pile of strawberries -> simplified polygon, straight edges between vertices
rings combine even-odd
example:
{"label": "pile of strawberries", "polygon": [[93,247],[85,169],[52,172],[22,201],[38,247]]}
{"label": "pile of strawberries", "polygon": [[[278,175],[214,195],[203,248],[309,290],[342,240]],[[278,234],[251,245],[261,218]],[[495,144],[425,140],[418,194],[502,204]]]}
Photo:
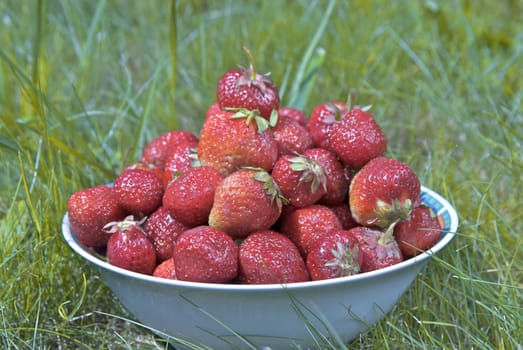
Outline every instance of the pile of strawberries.
{"label": "pile of strawberries", "polygon": [[100,185],[78,191],[69,196],[68,215],[71,229],[82,244],[106,255],[109,263],[133,271],[165,278],[196,282],[260,284],[302,282],[340,277],[371,271],[395,264],[430,248],[440,237],[440,225],[433,213],[419,202],[420,180],[407,164],[386,156],[387,138],[367,107],[351,106],[351,102],[332,101],[315,106],[309,117],[301,110],[280,105],[278,89],[267,75],[256,73],[251,54],[246,49],[250,62],[249,69],[242,67],[226,72],[217,83],[217,102],[208,108],[199,137],[187,131],[171,130],[150,141],[143,150],[140,161],[123,169],[112,186]]}

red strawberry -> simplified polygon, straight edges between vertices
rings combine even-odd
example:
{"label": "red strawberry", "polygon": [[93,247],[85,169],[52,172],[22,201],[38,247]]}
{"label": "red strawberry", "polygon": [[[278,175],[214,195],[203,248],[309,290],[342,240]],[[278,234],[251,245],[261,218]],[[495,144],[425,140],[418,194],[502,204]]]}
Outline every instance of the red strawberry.
{"label": "red strawberry", "polygon": [[184,232],[180,235],[174,248],[173,255],[176,276],[180,280],[187,281],[213,283],[225,283],[237,277],[238,271],[238,247],[231,237],[226,233],[210,226],[198,226]]}
{"label": "red strawberry", "polygon": [[302,155],[283,155],[277,160],[272,171],[272,176],[280,189],[283,196],[288,200],[289,204],[297,208],[305,207],[315,203],[326,193],[327,185],[327,179],[325,171],[322,166],[312,159]]}
{"label": "red strawberry", "polygon": [[299,248],[301,255],[305,257],[311,245],[321,236],[329,232],[342,229],[341,223],[332,210],[325,206],[321,205],[313,205],[311,206],[297,209],[292,212],[281,219],[280,227],[280,231],[291,239],[291,241]]}
{"label": "red strawberry", "polygon": [[307,149],[311,148],[313,144],[312,139],[306,128],[297,121],[289,117],[279,116],[277,124],[272,130],[273,136],[278,145],[279,155],[280,156],[285,154],[302,153]]}
{"label": "red strawberry", "polygon": [[360,267],[363,262],[363,257],[359,252],[359,248],[354,238],[345,230],[339,230],[330,232],[318,238],[311,246],[307,255],[306,264],[312,280],[320,280],[348,276],[356,274],[360,272]]}
{"label": "red strawberry", "polygon": [[161,205],[164,188],[162,179],[153,171],[140,168],[128,168],[123,170],[115,180],[114,187],[120,206],[130,213],[138,217],[142,217],[151,213],[157,209]]}
{"label": "red strawberry", "polygon": [[244,48],[249,58],[250,64],[248,69],[241,67],[237,69],[226,72],[219,80],[217,86],[217,101],[222,109],[232,108],[239,109],[258,110],[262,117],[269,119],[273,110],[278,110],[280,102],[277,88],[273,81],[268,78],[268,74],[263,75],[256,72],[253,58],[248,50]]}
{"label": "red strawberry", "polygon": [[309,275],[305,263],[296,247],[289,238],[275,231],[269,230],[264,230],[250,234],[241,244],[239,250],[239,281],[248,284],[262,284],[303,282],[309,280]]}
{"label": "red strawberry", "polygon": [[303,155],[315,161],[324,169],[326,177],[326,193],[320,198],[319,203],[327,205],[334,205],[342,203],[346,201],[348,194],[349,183],[346,181],[345,168],[333,153],[323,148],[312,148],[305,151]]}
{"label": "red strawberry", "polygon": [[171,215],[179,221],[188,226],[197,226],[207,224],[209,214],[213,204],[215,191],[218,183],[223,179],[215,168],[208,166],[201,166],[197,167],[191,167],[183,172],[169,184],[165,191],[163,198],[163,204],[168,210]]}
{"label": "red strawberry", "polygon": [[413,205],[418,199],[420,192],[420,185],[418,177],[408,165],[395,159],[384,157],[379,157],[370,161],[354,175],[350,185],[349,194],[349,201],[352,214],[354,218],[359,224],[367,226],[377,226],[382,228],[386,228],[394,222],[400,220],[405,220],[409,218]]}
{"label": "red strawberry", "polygon": [[394,225],[391,225],[387,231],[382,231],[377,229],[361,226],[356,227],[349,230],[350,235],[356,240],[359,248],[359,251],[362,256],[361,272],[366,272],[375,270],[396,264],[403,261],[403,255],[397,243],[394,238],[393,233]]}
{"label": "red strawberry", "polygon": [[165,163],[163,177],[164,188],[166,188],[171,181],[178,175],[184,171],[190,168],[192,164],[197,164],[197,151],[198,143],[193,141],[186,142],[182,142],[172,148],[172,150],[166,158]]}
{"label": "red strawberry", "polygon": [[354,108],[342,116],[341,120],[335,123],[330,131],[327,144],[325,148],[332,150],[340,159],[345,164],[353,168],[359,168],[366,164],[369,160],[384,154],[387,148],[387,140],[382,130],[371,114],[359,108]]}
{"label": "red strawberry", "polygon": [[151,275],[156,267],[156,257],[154,247],[145,234],[140,226],[141,222],[134,221],[132,216],[130,216],[119,222],[111,222],[105,226],[106,231],[112,234],[107,243],[107,257],[110,264],[135,272]]}
{"label": "red strawberry", "polygon": [[172,257],[168,259],[157,265],[153,272],[153,276],[161,278],[177,280],[174,265],[174,260]]}
{"label": "red strawberry", "polygon": [[299,109],[294,108],[290,107],[280,106],[279,110],[278,108],[278,113],[279,119],[284,118],[288,118],[292,119],[296,121],[301,125],[305,127],[307,123],[307,117],[305,113]]}
{"label": "red strawberry", "polygon": [[150,141],[144,148],[141,159],[142,162],[159,167],[163,167],[168,156],[177,144],[188,142],[198,142],[198,138],[193,134],[187,131],[173,130],[165,133]]}
{"label": "red strawberry", "polygon": [[278,156],[278,146],[272,135],[267,129],[269,125],[266,121],[261,123],[262,118],[258,116],[256,112],[243,110],[236,112],[222,110],[213,105],[206,114],[206,119],[202,127],[200,141],[198,147],[198,158],[202,165],[212,166],[218,170],[222,176],[226,176],[242,167],[258,167],[267,171],[271,170]]}
{"label": "red strawberry", "polygon": [[328,206],[336,215],[340,221],[341,224],[344,230],[347,230],[360,225],[353,219],[352,214],[347,200],[346,202],[336,205]]}
{"label": "red strawberry", "polygon": [[155,175],[161,178],[163,177],[163,168],[152,164],[141,162],[137,162],[129,165],[125,167],[122,171],[123,172],[127,170],[138,169],[140,169],[153,172]]}
{"label": "red strawberry", "polygon": [[330,132],[335,124],[348,110],[346,102],[336,101],[321,104],[315,107],[312,111],[309,119],[307,123],[307,128],[311,136],[316,147],[324,148],[328,148],[329,143],[328,140]]}
{"label": "red strawberry", "polygon": [[125,211],[119,206],[117,197],[113,188],[104,185],[100,185],[76,191],[69,197],[67,205],[68,211],[68,217],[71,229],[81,244],[87,247],[105,247],[110,235],[103,231],[103,227],[109,222],[122,220],[125,216]]}
{"label": "red strawberry", "polygon": [[430,249],[433,245],[437,243],[441,236],[441,228],[437,217],[429,207],[421,206],[413,209],[409,219],[397,223],[394,229],[394,235],[403,254],[405,256],[409,257],[417,255],[426,250]]}
{"label": "red strawberry", "polygon": [[173,248],[177,238],[181,233],[189,228],[171,216],[168,211],[164,206],[161,206],[148,217],[144,226],[144,230],[147,236],[154,246],[158,262],[162,262],[172,257]]}
{"label": "red strawberry", "polygon": [[209,217],[209,225],[217,228],[226,232],[235,238],[246,237],[249,233],[260,230],[269,229],[278,219],[280,215],[282,207],[282,201],[278,186],[275,183],[270,175],[265,170],[247,169],[242,169],[233,173],[221,181],[218,185],[215,192],[214,201]]}

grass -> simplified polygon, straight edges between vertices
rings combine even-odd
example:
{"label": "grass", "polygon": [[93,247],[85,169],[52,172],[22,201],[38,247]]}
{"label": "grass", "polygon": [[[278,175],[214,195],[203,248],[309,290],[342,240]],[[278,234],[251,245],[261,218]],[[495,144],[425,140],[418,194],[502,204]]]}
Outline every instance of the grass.
{"label": "grass", "polygon": [[[142,326],[125,320],[130,317],[91,267],[73,254],[61,237],[60,224],[69,195],[80,188],[111,181],[120,168],[137,157],[146,141],[169,129],[182,128],[198,133],[206,109],[214,100],[214,88],[220,75],[239,64],[247,64],[240,46],[247,45],[256,57],[258,69],[268,71],[281,88],[283,103],[296,105],[308,112],[318,103],[345,98],[354,89],[360,104],[373,104],[373,112],[389,138],[388,154],[411,164],[425,184],[450,200],[460,215],[459,235],[418,278],[391,313],[373,328],[348,345],[348,349],[523,349],[523,249],[521,204],[523,169],[523,24],[519,17],[523,10],[519,1],[439,1],[398,2],[353,0],[336,2],[326,21],[327,1],[174,2],[160,1],[45,1],[19,2],[8,0],[0,3],[0,165],[0,346],[5,349],[132,349],[161,349],[167,345]],[[294,79],[312,72],[314,78],[301,87]],[[312,60],[308,66],[299,65],[305,56]]]}

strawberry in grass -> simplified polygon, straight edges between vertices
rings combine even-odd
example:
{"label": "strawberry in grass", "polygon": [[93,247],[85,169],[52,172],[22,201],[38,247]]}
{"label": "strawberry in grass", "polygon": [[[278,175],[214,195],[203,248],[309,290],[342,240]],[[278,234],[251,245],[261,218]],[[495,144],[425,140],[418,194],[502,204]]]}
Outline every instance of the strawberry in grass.
{"label": "strawberry in grass", "polygon": [[341,224],[334,212],[327,207],[322,205],[313,205],[311,206],[297,209],[282,217],[280,221],[280,232],[290,238],[293,243],[297,246],[302,256],[306,256],[310,247],[319,237],[332,231],[341,230],[342,228]]}
{"label": "strawberry in grass", "polygon": [[307,121],[307,115],[301,110],[296,108],[284,106],[280,106],[278,110],[278,114],[279,118],[285,118],[292,119],[299,123],[301,125],[305,127],[306,127]]}
{"label": "strawberry in grass", "polygon": [[157,265],[153,272],[153,276],[161,278],[176,280],[176,274],[174,264],[174,260],[172,257]]}
{"label": "strawberry in grass", "polygon": [[154,246],[158,262],[164,261],[172,257],[172,253],[175,242],[177,238],[181,233],[189,228],[189,227],[172,217],[169,213],[168,209],[164,206],[160,206],[157,210],[152,213],[147,219],[144,225],[144,232]]}
{"label": "strawberry in grass", "polygon": [[306,260],[307,267],[312,280],[320,280],[348,276],[356,274],[360,272],[360,268],[363,263],[363,256],[359,251],[359,247],[354,237],[347,230],[339,230],[330,232],[318,238],[310,247]]}
{"label": "strawberry in grass", "polygon": [[218,103],[222,109],[238,109],[257,110],[263,118],[269,119],[273,111],[277,111],[280,103],[278,90],[275,84],[268,78],[268,74],[257,74],[253,57],[249,50],[245,46],[243,49],[249,58],[249,69],[241,68],[226,72],[218,81],[216,93]]}
{"label": "strawberry in grass", "polygon": [[102,229],[109,222],[118,221],[123,219],[126,215],[125,211],[121,208],[118,202],[117,196],[113,188],[103,185],[99,185],[88,188],[79,190],[75,192],[69,197],[67,205],[68,213],[68,217],[71,229],[82,245],[96,248],[101,247],[105,247],[110,235]]}
{"label": "strawberry in grass", "polygon": [[409,219],[397,223],[394,229],[394,235],[404,256],[411,257],[419,254],[429,249],[435,244],[437,243],[441,236],[441,228],[437,217],[433,212],[431,208],[422,205],[413,209]]}
{"label": "strawberry in grass", "polygon": [[219,173],[215,168],[208,166],[199,166],[197,167],[191,167],[184,171],[169,184],[165,191],[163,198],[163,204],[174,218],[186,225],[192,227],[207,224],[209,214],[213,205],[215,191],[218,184],[222,179]]}
{"label": "strawberry in grass", "polygon": [[267,229],[274,225],[280,216],[283,204],[281,194],[278,187],[269,173],[261,169],[254,169],[250,168],[236,171],[222,180],[218,185],[215,192],[213,205],[209,217],[209,225],[224,231],[234,238],[241,238],[245,237],[252,232]]}
{"label": "strawberry in grass", "polygon": [[190,142],[197,143],[198,139],[195,135],[187,131],[177,130],[171,130],[151,140],[144,148],[141,158],[141,162],[163,168],[166,160],[169,155],[176,146],[181,143]]}
{"label": "strawberry in grass", "polygon": [[329,135],[336,122],[341,119],[341,116],[345,114],[349,109],[346,103],[341,101],[334,101],[317,105],[312,111],[306,126],[311,136],[316,147],[324,148],[328,148],[329,144]]}
{"label": "strawberry in grass", "polygon": [[177,279],[187,281],[213,283],[224,283],[232,280],[237,277],[238,271],[238,247],[232,238],[226,233],[210,226],[198,226],[182,233],[178,239],[173,251],[173,261]]}
{"label": "strawberry in grass", "polygon": [[354,220],[354,219],[350,210],[350,205],[349,207],[348,201],[347,201],[340,204],[334,205],[330,205],[328,206],[336,215],[340,221],[344,230],[347,230],[360,225]]}
{"label": "strawberry in grass", "polygon": [[359,248],[359,252],[362,256],[361,266],[361,272],[367,272],[394,265],[403,261],[403,255],[393,235],[394,228],[395,224],[393,223],[388,229],[384,231],[374,228],[359,226],[348,230],[348,234],[356,241]]}
{"label": "strawberry in grass", "polygon": [[272,134],[278,146],[279,156],[286,154],[301,153],[313,146],[312,138],[306,128],[297,121],[289,117],[288,117],[279,114],[277,123],[273,129],[272,127]]}
{"label": "strawberry in grass", "polygon": [[143,217],[151,213],[161,206],[164,189],[163,181],[156,171],[150,170],[143,168],[138,168],[128,167],[121,172],[114,181],[114,189],[120,206],[129,213],[139,217]]}
{"label": "strawberry in grass", "polygon": [[166,158],[164,168],[163,177],[164,188],[167,188],[168,184],[178,175],[184,171],[190,168],[192,164],[198,164],[197,157],[198,159],[197,152],[198,142],[192,141],[185,141],[187,142],[182,142],[177,145],[173,147],[171,151]]}
{"label": "strawberry in grass", "polygon": [[198,146],[198,158],[202,165],[212,166],[218,170],[222,176],[226,176],[242,167],[248,166],[261,168],[267,171],[271,170],[278,157],[278,146],[268,129],[270,124],[275,125],[276,120],[268,121],[260,116],[257,111],[241,110],[233,111],[220,109],[218,105],[214,104],[208,109],[202,129]]}
{"label": "strawberry in grass", "polygon": [[342,115],[340,120],[333,124],[327,139],[325,148],[329,149],[335,153],[344,164],[352,168],[357,169],[363,166],[370,160],[384,154],[387,148],[387,140],[381,128],[375,120],[372,114],[368,113],[366,108],[354,108]]}
{"label": "strawberry in grass", "polygon": [[239,250],[239,282],[249,284],[261,284],[284,283],[303,282],[309,280],[309,275],[304,261],[301,256],[299,251],[289,238],[284,235],[272,230],[265,230],[252,233],[241,243]]}
{"label": "strawberry in grass", "polygon": [[376,226],[382,228],[386,228],[396,221],[408,219],[420,193],[420,183],[418,177],[408,165],[396,159],[385,157],[377,157],[369,162],[354,175],[349,188],[349,199],[350,207],[353,217],[359,224],[367,226]]}
{"label": "strawberry in grass", "polygon": [[110,264],[135,272],[151,275],[155,269],[157,260],[154,247],[145,234],[140,225],[144,222],[143,221],[135,222],[132,216],[128,216],[122,221],[108,223],[104,228],[111,236],[107,243],[107,257]]}
{"label": "strawberry in grass", "polygon": [[306,207],[315,203],[326,193],[327,187],[327,177],[325,171],[322,166],[312,159],[303,155],[283,155],[277,160],[271,173],[274,180],[280,189],[282,194],[291,206],[298,208]]}
{"label": "strawberry in grass", "polygon": [[319,203],[327,205],[336,205],[345,202],[347,198],[349,185],[346,178],[345,168],[337,158],[335,154],[323,148],[312,148],[305,151],[303,155],[313,160],[317,163],[324,169],[326,180],[325,184],[326,186],[326,193],[320,198]]}

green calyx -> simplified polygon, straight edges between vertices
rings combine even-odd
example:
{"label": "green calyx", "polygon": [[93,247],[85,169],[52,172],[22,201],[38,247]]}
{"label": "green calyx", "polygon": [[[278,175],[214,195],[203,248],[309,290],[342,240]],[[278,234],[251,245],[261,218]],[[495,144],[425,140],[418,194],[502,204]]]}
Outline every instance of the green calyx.
{"label": "green calyx", "polygon": [[402,221],[406,220],[410,217],[412,210],[413,205],[411,200],[409,199],[404,200],[403,202],[397,199],[393,199],[390,204],[378,199],[376,203],[376,207],[374,212],[376,219],[372,224],[382,228],[388,227],[392,224],[398,221]]}
{"label": "green calyx", "polygon": [[226,111],[236,112],[229,118],[234,119],[246,119],[246,125],[249,125],[253,122],[255,122],[257,127],[258,133],[262,133],[270,127],[276,126],[278,119],[278,114],[276,110],[272,110],[269,120],[261,116],[259,110],[250,110],[243,108],[225,108]]}
{"label": "green calyx", "polygon": [[145,217],[140,220],[139,221],[135,220],[133,215],[130,215],[126,217],[121,221],[115,221],[107,223],[103,228],[103,231],[111,234],[120,231],[124,232],[130,229],[135,226],[139,227],[146,221],[147,217]]}
{"label": "green calyx", "polygon": [[342,116],[342,108],[336,104],[335,103],[327,102],[326,107],[330,113],[330,114],[325,117],[322,122],[329,125],[332,124],[336,123],[337,121],[341,120]]}
{"label": "green calyx", "polygon": [[346,104],[349,111],[353,109],[358,109],[363,111],[364,112],[368,112],[372,107],[372,105],[359,106],[354,104],[356,95],[356,92],[352,90],[349,94],[347,100]]}
{"label": "green calyx", "polygon": [[340,242],[336,242],[336,248],[331,249],[331,252],[334,258],[326,263],[324,266],[337,269],[337,277],[349,276],[356,274],[360,272],[360,267],[358,263],[358,259],[359,251],[356,245],[353,247],[345,246]]}
{"label": "green calyx", "polygon": [[261,74],[257,74],[256,69],[254,58],[250,51],[247,47],[243,46],[242,49],[246,54],[248,58],[249,62],[249,68],[247,69],[239,65],[242,75],[238,79],[236,83],[236,87],[243,86],[254,86],[260,90],[264,95],[268,85],[272,85],[272,81],[268,77],[271,73]]}
{"label": "green calyx", "polygon": [[270,174],[266,171],[262,169],[256,168],[245,168],[256,171],[254,175],[254,179],[262,183],[264,190],[270,198],[271,204],[276,203],[276,204],[281,212],[284,203],[285,204],[289,202],[282,194],[278,186]]}
{"label": "green calyx", "polygon": [[301,155],[297,155],[297,156],[289,159],[290,163],[290,167],[293,171],[302,172],[299,182],[311,182],[311,192],[314,193],[321,187],[327,192],[327,177],[324,168],[320,164],[315,161],[311,159]]}

